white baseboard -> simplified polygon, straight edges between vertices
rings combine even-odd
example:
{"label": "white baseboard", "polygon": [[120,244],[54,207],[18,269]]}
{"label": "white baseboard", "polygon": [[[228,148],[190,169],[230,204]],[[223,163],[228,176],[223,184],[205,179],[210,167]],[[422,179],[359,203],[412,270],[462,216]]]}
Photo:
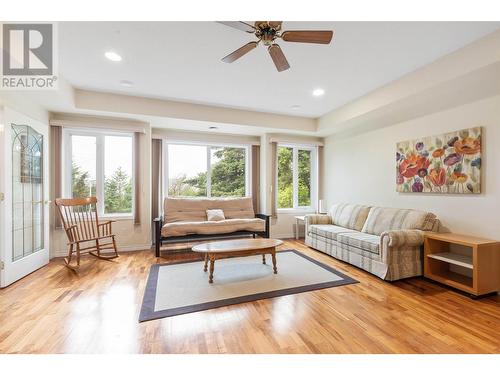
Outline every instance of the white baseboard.
{"label": "white baseboard", "polygon": [[[141,250],[151,250],[152,246],[152,244],[131,244],[133,245],[119,246],[118,247],[118,252],[138,251]],[[69,254],[67,249],[62,249],[64,250],[56,250],[55,252],[51,253],[50,258],[65,257]]]}
{"label": "white baseboard", "polygon": [[272,233],[271,236],[271,238],[280,239],[293,239],[295,238],[295,234],[294,233],[280,234],[276,234]]}

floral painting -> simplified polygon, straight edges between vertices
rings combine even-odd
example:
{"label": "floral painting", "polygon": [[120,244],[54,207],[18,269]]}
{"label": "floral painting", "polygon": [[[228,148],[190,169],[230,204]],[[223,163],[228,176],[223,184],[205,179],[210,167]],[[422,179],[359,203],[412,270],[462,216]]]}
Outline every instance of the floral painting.
{"label": "floral painting", "polygon": [[396,160],[396,183],[398,192],[431,193],[453,193],[457,194],[480,193],[481,173],[481,127],[475,127],[437,136],[433,136],[397,143]]}

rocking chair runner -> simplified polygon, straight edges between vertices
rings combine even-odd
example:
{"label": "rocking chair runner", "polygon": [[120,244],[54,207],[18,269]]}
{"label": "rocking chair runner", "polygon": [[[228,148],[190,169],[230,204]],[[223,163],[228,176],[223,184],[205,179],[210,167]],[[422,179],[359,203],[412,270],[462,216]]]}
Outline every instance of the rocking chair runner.
{"label": "rocking chair runner", "polygon": [[[116,245],[115,236],[112,232],[112,221],[111,220],[100,223],[98,217],[96,205],[97,201],[97,197],[87,197],[89,198],[56,199],[55,203],[58,208],[59,212],[68,240],[68,256],[65,260],[66,265],[70,268],[75,269],[80,266],[80,255],[88,253],[100,259],[112,259],[118,257]],[[107,255],[101,255],[101,250],[113,249],[115,254]],[[74,253],[76,253],[76,267],[71,264],[72,258]]]}

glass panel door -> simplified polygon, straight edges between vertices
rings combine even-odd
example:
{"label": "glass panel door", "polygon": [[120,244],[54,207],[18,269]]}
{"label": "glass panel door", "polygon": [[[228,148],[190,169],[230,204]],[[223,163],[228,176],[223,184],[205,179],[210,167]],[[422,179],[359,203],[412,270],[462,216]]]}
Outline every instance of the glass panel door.
{"label": "glass panel door", "polygon": [[44,200],[43,151],[44,136],[29,126],[11,124],[12,152],[12,261],[16,261],[43,249],[44,249]]}
{"label": "glass panel door", "polygon": [[48,124],[38,121],[7,107],[0,107],[0,190],[4,199],[0,199],[0,258],[3,267],[0,267],[0,288],[5,287],[49,263],[49,215],[48,162]]}

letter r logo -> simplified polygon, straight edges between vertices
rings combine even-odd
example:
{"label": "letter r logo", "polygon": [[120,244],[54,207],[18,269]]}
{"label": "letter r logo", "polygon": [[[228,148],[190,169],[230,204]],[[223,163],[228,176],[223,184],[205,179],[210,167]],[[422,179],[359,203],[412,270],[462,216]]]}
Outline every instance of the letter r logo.
{"label": "letter r logo", "polygon": [[32,76],[53,75],[53,24],[3,24],[3,75],[28,75]]}

